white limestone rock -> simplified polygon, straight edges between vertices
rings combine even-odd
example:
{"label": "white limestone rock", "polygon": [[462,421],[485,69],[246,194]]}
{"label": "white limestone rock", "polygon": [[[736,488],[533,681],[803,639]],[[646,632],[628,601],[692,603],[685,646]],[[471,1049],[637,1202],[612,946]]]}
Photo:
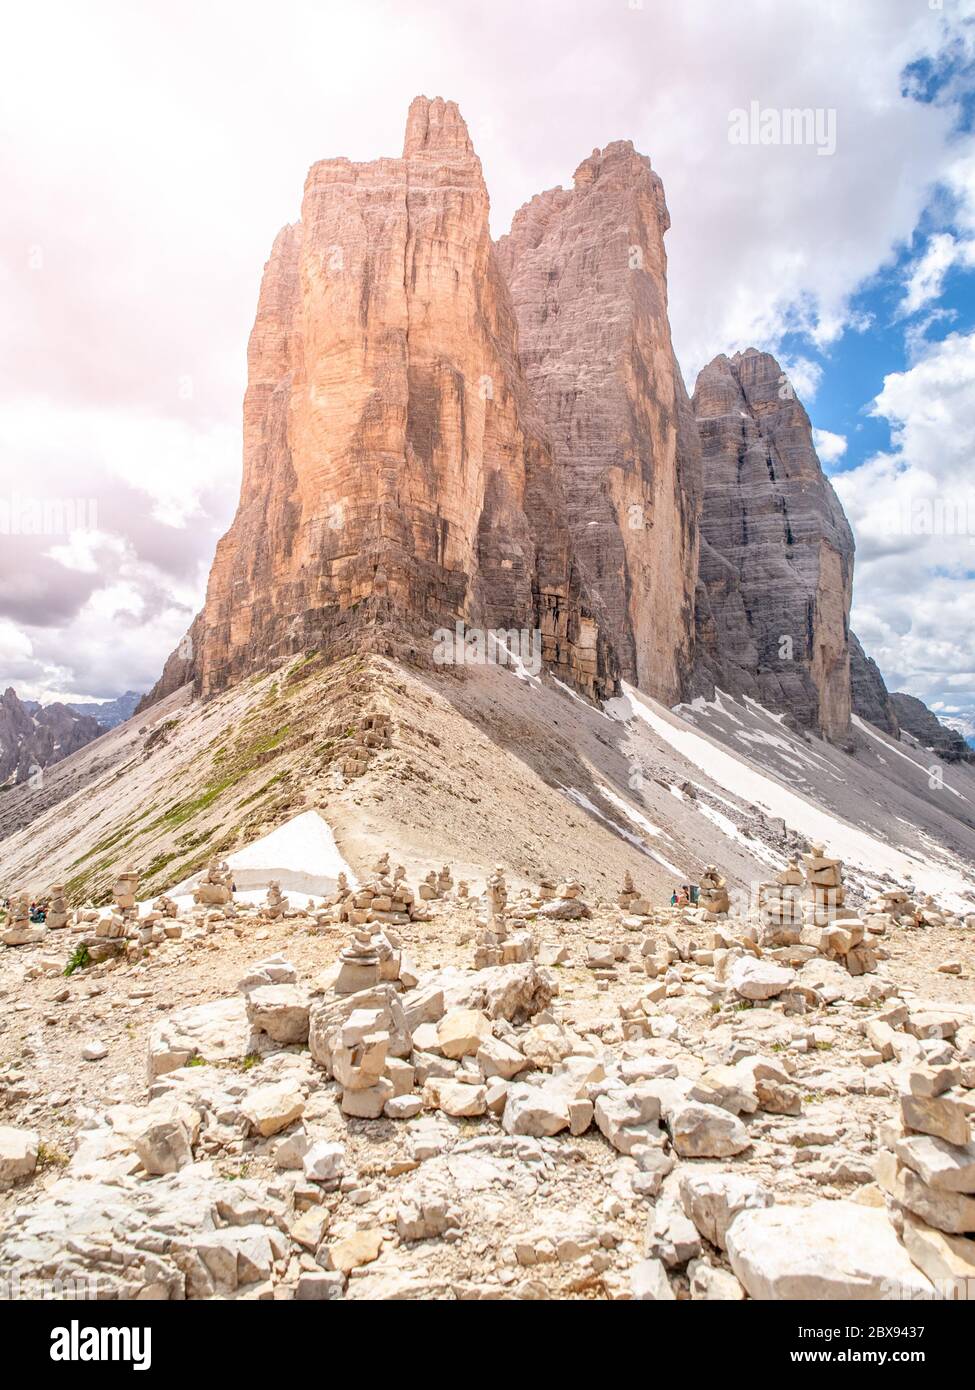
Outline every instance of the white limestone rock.
{"label": "white limestone rock", "polygon": [[732,1269],[751,1298],[767,1301],[800,1300],[862,1300],[930,1298],[935,1293],[930,1282],[916,1267],[897,1238],[884,1209],[847,1201],[821,1200],[804,1207],[779,1205],[742,1211],[727,1230],[727,1247]]}
{"label": "white limestone rock", "polygon": [[683,1209],[703,1237],[716,1247],[725,1249],[728,1229],[740,1212],[750,1209],[766,1208],[773,1204],[773,1195],[756,1179],[739,1173],[694,1167],[684,1169],[680,1175],[679,1190]]}

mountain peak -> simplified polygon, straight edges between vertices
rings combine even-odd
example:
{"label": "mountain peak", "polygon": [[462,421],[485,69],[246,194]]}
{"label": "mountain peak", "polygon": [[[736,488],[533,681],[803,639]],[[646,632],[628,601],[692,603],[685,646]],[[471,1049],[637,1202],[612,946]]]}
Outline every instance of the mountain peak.
{"label": "mountain peak", "polygon": [[452,154],[473,155],[474,149],[467,126],[456,102],[437,97],[431,99],[421,95],[414,98],[409,108],[404,139],[403,158],[412,158],[420,156],[442,157]]}

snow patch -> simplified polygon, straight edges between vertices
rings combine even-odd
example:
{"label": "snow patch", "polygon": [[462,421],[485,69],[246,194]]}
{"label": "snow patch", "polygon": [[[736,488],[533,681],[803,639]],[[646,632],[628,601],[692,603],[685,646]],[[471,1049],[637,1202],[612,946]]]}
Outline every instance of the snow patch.
{"label": "snow patch", "polygon": [[784,821],[788,827],[812,840],[825,844],[828,853],[868,872],[887,875],[900,882],[911,882],[923,892],[953,899],[954,910],[965,910],[967,905],[961,896],[972,888],[958,860],[936,859],[882,842],[873,835],[834,816],[727,751],[671,713],[657,713],[649,699],[628,685],[624,685],[624,696],[605,703],[615,718],[640,718],[652,731],[720,786],[737,797]]}

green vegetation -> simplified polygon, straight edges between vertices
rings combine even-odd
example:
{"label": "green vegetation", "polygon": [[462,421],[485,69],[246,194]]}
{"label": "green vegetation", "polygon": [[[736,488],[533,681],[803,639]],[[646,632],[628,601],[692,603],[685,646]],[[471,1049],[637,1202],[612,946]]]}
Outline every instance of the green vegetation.
{"label": "green vegetation", "polygon": [[72,954],[63,972],[64,977],[70,977],[76,970],[86,968],[91,962],[90,954],[85,943],[80,943]]}

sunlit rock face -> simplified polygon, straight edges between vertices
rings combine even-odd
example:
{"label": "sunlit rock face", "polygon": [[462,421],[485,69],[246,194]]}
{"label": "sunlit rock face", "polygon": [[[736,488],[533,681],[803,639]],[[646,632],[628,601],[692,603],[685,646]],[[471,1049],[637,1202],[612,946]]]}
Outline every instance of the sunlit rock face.
{"label": "sunlit rock face", "polygon": [[243,478],[238,512],[217,552],[193,644],[192,675],[205,696],[252,670],[313,647],[338,657],[354,650],[378,650],[423,661],[432,652],[434,630],[461,620],[471,627],[541,630],[544,661],[558,674],[593,696],[616,689],[616,668],[599,610],[573,554],[560,475],[544,432],[536,426],[517,356],[515,318],[488,229],[488,194],[465,124],[454,102],[417,98],[410,107],[402,156],[357,164],[341,157],[314,164],[307,178],[300,222],[279,233],[265,269],[248,355]]}
{"label": "sunlit rock face", "polygon": [[672,347],[668,317],[664,234],[670,224],[661,179],[627,140],[594,151],[577,169],[571,189],[554,188],[535,197],[515,215],[510,233],[498,246],[518,320],[521,360],[539,412],[564,473],[570,527],[575,551],[604,607],[624,675],[649,693],[671,704],[685,694],[692,661],[700,456],[693,416]]}

